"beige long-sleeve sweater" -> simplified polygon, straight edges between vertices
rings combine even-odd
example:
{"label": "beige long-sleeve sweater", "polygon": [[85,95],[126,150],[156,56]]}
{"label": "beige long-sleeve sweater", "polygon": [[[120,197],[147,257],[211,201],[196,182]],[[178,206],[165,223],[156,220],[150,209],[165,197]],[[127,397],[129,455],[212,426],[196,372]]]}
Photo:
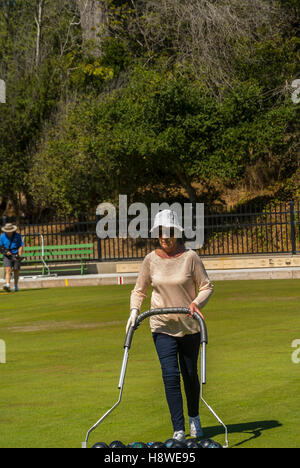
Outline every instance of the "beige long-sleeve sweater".
{"label": "beige long-sleeve sweater", "polygon": [[[209,279],[203,264],[198,255],[192,250],[187,250],[178,257],[166,258],[161,258],[154,250],[145,257],[140,269],[136,284],[131,294],[130,305],[130,309],[135,308],[140,310],[143,301],[146,297],[149,286],[152,285],[151,309],[169,307],[183,307],[188,308],[193,301],[198,306],[200,310],[204,307],[213,291],[213,287]],[[150,327],[152,332],[163,333],[178,337],[199,332],[200,330],[198,322],[191,317],[183,315],[175,315],[166,315],[154,316],[150,318]]]}

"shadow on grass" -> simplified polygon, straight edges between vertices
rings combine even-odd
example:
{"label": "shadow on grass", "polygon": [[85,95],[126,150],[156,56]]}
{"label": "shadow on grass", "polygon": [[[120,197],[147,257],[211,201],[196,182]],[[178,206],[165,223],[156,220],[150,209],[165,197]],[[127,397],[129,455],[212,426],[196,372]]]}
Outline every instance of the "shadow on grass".
{"label": "shadow on grass", "polygon": [[[268,430],[282,426],[280,422],[273,420],[267,420],[263,421],[258,421],[227,425],[229,437],[229,444],[230,442],[230,434],[235,433],[239,433],[247,435],[246,439],[233,445],[229,445],[232,447],[238,447],[244,444],[249,441],[257,438],[261,436],[262,432]],[[225,432],[222,426],[212,426],[205,428],[205,437],[212,438]],[[248,436],[250,433],[250,437]]]}

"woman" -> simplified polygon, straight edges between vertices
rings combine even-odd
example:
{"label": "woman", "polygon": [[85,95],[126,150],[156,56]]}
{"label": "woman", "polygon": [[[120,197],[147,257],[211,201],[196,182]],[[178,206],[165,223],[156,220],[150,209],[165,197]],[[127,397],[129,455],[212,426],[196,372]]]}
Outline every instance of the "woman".
{"label": "woman", "polygon": [[[200,387],[197,369],[198,357],[200,345],[200,330],[198,322],[192,318],[193,313],[203,309],[213,291],[213,287],[210,281],[200,258],[194,251],[185,249],[184,245],[178,239],[182,234],[183,229],[178,222],[177,214],[169,209],[157,213],[151,232],[158,233],[159,247],[145,257],[140,270],[135,287],[131,293],[130,308],[131,312],[127,325],[127,330],[135,323],[148,289],[152,284],[151,309],[170,307],[184,307],[190,309],[190,315],[158,315],[150,318],[150,326],[161,366],[166,395],[174,431],[173,438],[185,442],[185,426],[182,395],[180,385],[180,370],[182,375],[187,402],[190,427],[190,436],[195,437],[202,437],[203,433],[199,416]],[[199,287],[198,296],[195,288]]]}

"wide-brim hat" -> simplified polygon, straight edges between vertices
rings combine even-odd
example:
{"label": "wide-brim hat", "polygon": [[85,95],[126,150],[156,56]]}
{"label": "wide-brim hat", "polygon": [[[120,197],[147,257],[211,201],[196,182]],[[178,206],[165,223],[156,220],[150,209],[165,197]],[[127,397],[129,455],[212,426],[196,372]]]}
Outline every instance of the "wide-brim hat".
{"label": "wide-brim hat", "polygon": [[179,223],[178,216],[176,212],[171,210],[164,210],[159,212],[158,212],[155,217],[153,226],[150,231],[152,233],[157,236],[159,231],[159,227],[162,227],[167,229],[165,230],[169,230],[173,227],[174,231],[176,237],[181,237],[182,233],[184,230],[180,224]]}
{"label": "wide-brim hat", "polygon": [[13,223],[7,223],[0,229],[4,232],[7,233],[11,233],[17,231],[17,226],[12,224]]}

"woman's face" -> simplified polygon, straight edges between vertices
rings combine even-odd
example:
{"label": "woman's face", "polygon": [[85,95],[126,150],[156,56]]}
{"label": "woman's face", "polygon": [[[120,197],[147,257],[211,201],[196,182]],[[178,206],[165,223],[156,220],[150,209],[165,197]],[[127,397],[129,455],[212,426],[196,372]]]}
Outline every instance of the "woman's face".
{"label": "woman's face", "polygon": [[167,229],[165,233],[161,226],[159,229],[159,242],[161,247],[166,253],[170,253],[171,252],[175,249],[177,243],[177,239],[174,234],[174,229],[169,229],[169,233]]}

